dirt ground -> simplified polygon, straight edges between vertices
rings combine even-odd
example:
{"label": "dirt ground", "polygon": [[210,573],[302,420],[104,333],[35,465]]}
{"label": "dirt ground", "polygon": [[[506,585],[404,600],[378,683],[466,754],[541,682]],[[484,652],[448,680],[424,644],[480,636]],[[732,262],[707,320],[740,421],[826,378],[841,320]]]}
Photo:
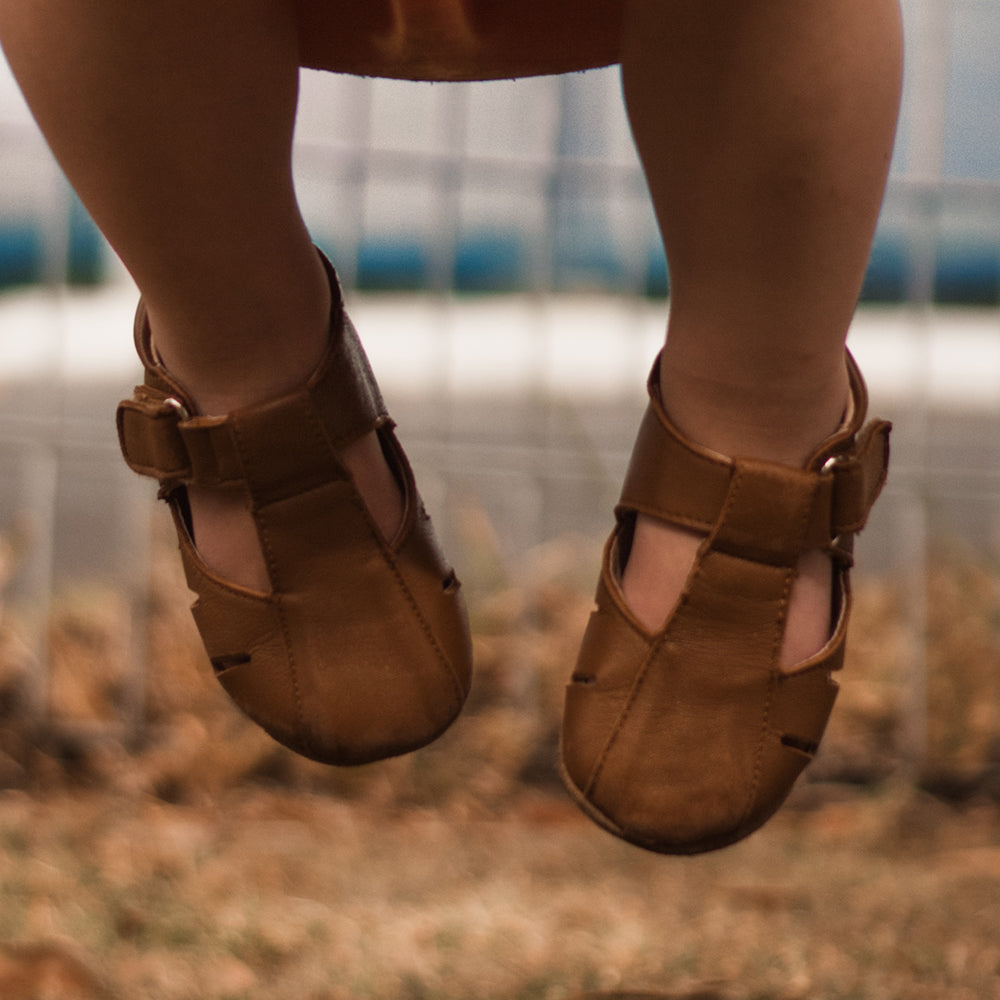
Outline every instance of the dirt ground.
{"label": "dirt ground", "polygon": [[502,815],[483,815],[472,800],[441,810],[355,805],[311,793],[246,788],[200,806],[104,793],[65,793],[40,798],[16,791],[0,795],[0,940],[0,993],[6,1000],[128,998],[155,1000],[467,1000],[550,1000],[624,989],[708,1000],[899,1000],[995,1000],[1000,997],[1000,818],[992,807],[945,807],[927,795],[892,788],[876,794],[854,791],[807,810],[791,807],[746,843],[700,859],[664,859],[624,846],[589,825],[562,798],[526,793]]}
{"label": "dirt ground", "polygon": [[[841,697],[820,756],[776,819],[742,844],[701,858],[665,859],[619,843],[578,815],[558,786],[552,766],[562,690],[590,604],[594,548],[568,540],[535,552],[522,578],[511,580],[485,559],[467,582],[479,671],[468,711],[439,743],[407,758],[351,771],[321,768],[280,751],[231,709],[202,660],[172,557],[157,561],[142,620],[147,661],[139,720],[128,636],[134,606],[121,595],[93,589],[62,596],[48,625],[51,678],[43,724],[28,725],[17,701],[27,657],[8,618],[0,664],[0,999],[15,1000],[575,1000],[581,997],[665,997],[690,1000],[1000,1000],[1000,621],[996,573],[967,555],[942,557],[927,580],[926,671],[916,671],[905,584],[872,580],[859,587],[852,642]],[[914,685],[927,694],[915,709]]]}

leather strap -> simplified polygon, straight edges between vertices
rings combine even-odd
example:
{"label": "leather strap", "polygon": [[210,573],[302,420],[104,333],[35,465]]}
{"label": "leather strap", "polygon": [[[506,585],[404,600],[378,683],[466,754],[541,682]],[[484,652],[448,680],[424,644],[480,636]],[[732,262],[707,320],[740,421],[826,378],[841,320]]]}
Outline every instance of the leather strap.
{"label": "leather strap", "polygon": [[220,487],[235,485],[242,481],[243,476],[230,421],[226,418],[190,417],[179,398],[144,392],[144,387],[137,387],[135,396],[119,404],[117,414],[119,441],[126,462],[133,471],[161,480]]}
{"label": "leather strap", "polygon": [[190,395],[159,363],[152,348],[146,311],[141,301],[136,315],[136,344],[146,368],[146,382],[136,388],[133,398],[120,402],[117,414],[119,441],[127,464],[136,472],[158,479],[162,483],[222,487],[244,485],[258,503],[265,503],[347,475],[335,456],[343,446],[376,428],[391,423],[357,334],[343,310],[334,271],[325,260],[334,293],[330,339],[326,354],[311,379],[298,391],[218,417],[200,416]]}
{"label": "leather strap", "polygon": [[848,423],[816,450],[808,468],[797,469],[773,463],[740,458],[731,459],[705,449],[685,439],[668,418],[658,394],[658,358],[650,378],[650,402],[640,428],[618,507],[618,516],[632,510],[706,534],[714,534],[715,547],[762,562],[791,565],[804,550],[828,547],[834,539],[860,531],[884,483],[888,467],[890,422],[877,420],[860,429],[867,408],[864,387],[853,359],[849,359],[854,407]]}

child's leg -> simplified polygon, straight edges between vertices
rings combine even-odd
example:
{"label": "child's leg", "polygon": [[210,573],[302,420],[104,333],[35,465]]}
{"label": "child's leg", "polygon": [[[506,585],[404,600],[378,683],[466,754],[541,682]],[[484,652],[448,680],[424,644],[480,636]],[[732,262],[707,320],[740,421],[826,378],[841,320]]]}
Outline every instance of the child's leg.
{"label": "child's leg", "polygon": [[[40,127],[78,194],[138,283],[149,309],[156,347],[167,366],[187,385],[205,413],[221,413],[301,384],[316,365],[329,329],[330,290],[298,209],[292,184],[290,150],[297,95],[299,57],[294,4],[283,0],[242,0],[238,3],[205,3],[200,0],[92,0],[0,0],[0,40]],[[268,581],[244,498],[217,490],[192,489],[191,499],[202,556],[225,577],[266,590]],[[372,434],[344,455],[377,521],[389,535],[400,517],[398,492]]]}
{"label": "child's leg", "polygon": [[[848,397],[843,345],[864,273],[890,159],[899,99],[901,48],[897,0],[629,0],[622,74],[628,110],[665,244],[671,274],[671,314],[661,373],[664,403],[673,420],[690,439],[726,455],[747,455],[796,465],[839,424]],[[679,594],[699,540],[641,515],[623,583],[628,602],[647,624],[659,627]],[[831,576],[828,560],[818,552],[805,555],[793,593],[782,663],[789,667],[819,648],[828,636]]]}

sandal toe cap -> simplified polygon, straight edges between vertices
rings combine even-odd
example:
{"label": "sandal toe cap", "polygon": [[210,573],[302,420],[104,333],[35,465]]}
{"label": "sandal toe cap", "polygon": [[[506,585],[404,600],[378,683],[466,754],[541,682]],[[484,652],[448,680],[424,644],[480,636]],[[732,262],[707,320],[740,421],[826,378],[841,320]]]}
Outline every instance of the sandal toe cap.
{"label": "sandal toe cap", "polygon": [[[334,657],[299,676],[299,685],[289,684],[287,658],[281,648],[261,649],[245,662],[218,674],[219,681],[239,708],[276,740],[303,756],[325,763],[344,766],[359,765],[403,754],[426,745],[447,729],[461,710],[465,694],[436,663],[421,662],[418,654],[401,670],[398,654],[389,665],[376,649],[340,662]],[[315,697],[302,697],[303,688],[319,692]]]}
{"label": "sandal toe cap", "polygon": [[[831,675],[842,653],[839,643],[809,668],[793,674],[743,669],[737,662],[713,665],[679,657],[676,650],[662,649],[660,658],[642,653],[635,638],[631,668],[626,667],[628,642],[620,620],[616,627],[599,613],[593,621],[587,651],[600,650],[600,661],[589,670],[581,664],[567,689],[561,752],[562,774],[572,797],[596,823],[626,841],[659,853],[685,855],[726,847],[755,831],[780,807],[817,749],[839,688]],[[619,655],[609,657],[606,642],[593,639],[596,630],[611,640]]]}
{"label": "sandal toe cap", "polygon": [[363,559],[358,551],[347,557],[320,546],[314,566],[294,590],[262,595],[232,586],[209,571],[183,533],[181,550],[189,585],[198,596],[191,610],[219,682],[240,710],[281,743],[304,756],[329,764],[357,765],[409,752],[435,740],[459,714],[469,691],[472,669],[471,641],[462,589],[435,549],[429,520],[415,526],[401,552]]}
{"label": "sandal toe cap", "polygon": [[572,731],[563,735],[562,772],[571,796],[594,821],[620,838],[656,853],[686,855],[707,852],[738,842],[762,826],[782,804],[813,754],[785,743],[778,734],[766,732],[752,744],[742,746],[727,732],[706,719],[688,730],[688,740],[666,739],[661,746],[647,745],[643,752],[607,749],[595,768],[593,749],[578,750]]}
{"label": "sandal toe cap", "polygon": [[[212,655],[214,644],[222,639],[219,633],[203,626],[205,615],[200,613],[209,603],[201,600],[194,610],[218,680],[236,706],[280,743],[309,758],[330,764],[356,765],[402,754],[426,745],[442,733],[459,714],[468,692],[472,653],[465,635],[465,610],[458,601],[452,606],[452,623],[447,635],[430,636],[419,619],[377,631],[327,622],[325,647],[304,652],[288,635],[286,622],[269,600],[261,600],[247,629],[228,628],[229,642],[242,631],[237,647],[247,652]],[[236,619],[231,611],[226,617],[231,624]]]}

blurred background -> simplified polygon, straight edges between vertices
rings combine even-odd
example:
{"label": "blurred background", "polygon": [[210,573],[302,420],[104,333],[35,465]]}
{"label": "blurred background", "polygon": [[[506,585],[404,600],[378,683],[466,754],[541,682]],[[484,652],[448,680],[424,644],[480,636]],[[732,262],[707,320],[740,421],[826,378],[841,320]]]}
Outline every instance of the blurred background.
{"label": "blurred background", "polygon": [[[662,333],[669,292],[666,266],[621,103],[617,69],[582,74],[475,85],[419,85],[304,72],[295,156],[300,199],[316,240],[333,259],[450,551],[475,589],[476,556],[459,512],[474,508],[501,572],[515,574],[527,551],[565,535],[599,538],[606,530],[643,398],[643,378]],[[926,605],[922,589],[933,539],[993,559],[1000,545],[1000,196],[1000,5],[992,0],[908,0],[903,4],[908,46],[904,103],[892,174],[851,343],[870,381],[875,408],[896,420],[893,475],[862,544],[861,573],[896,576],[914,590],[906,603],[916,678],[922,676]],[[46,629],[54,596],[89,583],[113,585],[143,603],[150,558],[149,487],[121,468],[113,436],[112,407],[137,376],[128,330],[136,292],[51,159],[8,72],[2,72],[0,90],[0,528],[6,547],[4,596],[34,659],[29,704],[46,712]],[[130,641],[137,689],[126,710],[142,716],[141,628]]]}
{"label": "blurred background", "polygon": [[[622,107],[617,69],[504,83],[432,86],[304,73],[294,160],[301,203],[316,240],[331,256],[441,537],[464,582],[472,613],[478,673],[468,715],[439,745],[409,759],[351,773],[315,768],[280,752],[238,718],[215,686],[193,633],[170,532],[151,485],[123,468],[114,434],[114,406],[140,376],[129,336],[137,292],[55,166],[4,64],[0,66],[0,839],[0,993],[21,1000],[4,971],[46,961],[44,950],[5,953],[2,941],[62,935],[84,946],[137,996],[565,997],[574,989],[619,985],[631,961],[641,984],[694,983],[725,973],[729,991],[702,989],[690,997],[837,997],[999,997],[997,806],[1000,801],[1000,84],[999,0],[903,0],[908,51],[903,110],[891,179],[850,344],[869,380],[873,413],[895,421],[891,480],[859,544],[856,618],[846,684],[830,732],[777,840],[671,882],[663,869],[564,835],[553,766],[561,695],[590,605],[602,545],[644,402],[645,375],[661,340],[670,296],[667,271]],[[450,854],[469,885],[488,878],[492,834],[457,844],[448,839],[471,818],[509,815],[545,828],[550,851],[576,852],[581,878],[619,880],[600,899],[583,891],[571,917],[556,893],[506,925],[484,904],[406,925],[408,874],[377,881],[392,852],[420,851],[433,900]],[[357,920],[395,928],[381,953],[357,942],[351,988],[305,990],[286,962],[301,951],[319,984],[330,967],[329,943],[355,934],[336,912],[304,907],[312,888],[294,858],[328,851],[320,819],[241,797],[242,830],[268,828],[240,860],[223,852],[212,802],[247,787],[323,792],[322,814],[357,873]],[[106,850],[101,864],[121,873],[123,836],[104,803],[66,811],[15,796],[84,789],[133,801],[128,837],[151,837],[148,871],[134,858],[118,889],[98,898],[94,865],[77,872],[60,851]],[[411,825],[366,869],[359,815],[329,811],[336,802],[436,810],[451,826]],[[236,932],[195,884],[204,873],[187,850],[243,882],[222,890],[263,915]],[[894,886],[879,881],[888,844],[897,862],[916,840],[965,852],[947,876],[917,859]],[[559,865],[526,832],[505,857],[515,879],[548,885]],[[483,966],[447,958],[449,940],[473,958],[499,941],[499,988],[475,986]],[[648,887],[679,901],[689,924],[665,931]],[[774,952],[773,921],[786,918],[805,936],[801,952]],[[148,802],[205,807],[171,822]],[[847,913],[853,921],[840,951],[825,942]],[[158,895],[162,870],[188,910]],[[759,887],[759,871],[788,871],[786,883]],[[272,827],[290,838],[287,857],[273,855]],[[331,870],[322,890],[332,898],[345,887]],[[536,955],[531,942],[551,939],[563,950]],[[62,865],[71,874],[60,884],[43,874]],[[880,885],[882,911],[860,889]],[[253,880],[272,873],[274,898]],[[905,909],[898,938],[884,930]]]}
{"label": "blurred background", "polygon": [[[418,85],[304,72],[295,157],[300,199],[316,240],[334,259],[349,294],[351,309],[422,478],[422,488],[459,567],[476,562],[454,511],[474,506],[489,529],[498,565],[513,573],[527,550],[569,533],[597,539],[605,533],[643,401],[643,379],[664,327],[669,290],[666,266],[621,104],[617,69],[582,74],[476,85]],[[891,179],[851,342],[871,385],[874,408],[897,421],[891,484],[863,540],[862,573],[896,575],[915,589],[907,605],[919,676],[925,609],[921,588],[932,537],[994,558],[1000,543],[1000,194],[1000,5],[992,0],[906,0],[907,67],[903,111]],[[54,594],[87,581],[111,583],[143,600],[149,560],[149,484],[134,480],[120,465],[113,436],[112,407],[137,376],[129,332],[136,291],[55,166],[10,76],[3,70],[0,81],[0,528],[9,550],[4,593],[37,660],[32,705],[45,708],[45,624]]]}

